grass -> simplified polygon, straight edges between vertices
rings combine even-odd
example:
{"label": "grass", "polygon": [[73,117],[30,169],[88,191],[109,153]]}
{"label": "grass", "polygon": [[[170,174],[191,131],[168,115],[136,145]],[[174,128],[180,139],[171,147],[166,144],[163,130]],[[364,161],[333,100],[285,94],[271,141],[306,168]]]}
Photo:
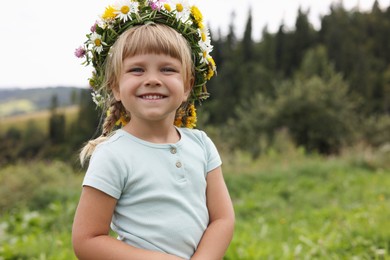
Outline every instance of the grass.
{"label": "grass", "polygon": [[16,100],[4,102],[0,104],[0,117],[3,117],[10,114],[17,113],[27,113],[32,112],[36,110],[36,108],[33,102],[27,99],[19,99],[21,100]]}
{"label": "grass", "polygon": [[[50,115],[50,110],[40,110],[42,111],[37,111],[14,116],[1,118],[0,133],[4,133],[11,127],[15,128],[21,131],[23,131],[28,128],[28,124],[34,123],[43,133],[47,134]],[[68,106],[70,107],[59,108],[58,111],[60,113],[64,113],[67,122],[73,122],[76,118],[79,108],[78,106]],[[71,124],[66,124],[69,125]]]}
{"label": "grass", "polygon": [[[390,206],[390,169],[378,164],[373,164],[371,158],[368,164],[365,157],[348,156],[329,158],[305,154],[299,150],[292,153],[284,154],[270,153],[255,161],[251,161],[247,156],[239,153],[224,156],[224,173],[234,204],[236,215],[236,224],[235,235],[224,259],[387,259],[390,255]],[[3,191],[2,209],[0,217],[0,259],[74,259],[70,241],[72,220],[80,189],[80,185],[83,174],[75,173],[67,164],[59,162],[37,162],[28,164],[9,166],[0,170],[0,191]]]}
{"label": "grass", "polygon": [[226,258],[231,259],[354,259],[382,259],[389,255],[390,243],[390,210],[389,206],[390,192],[388,188],[390,184],[390,170],[371,170],[352,165],[346,161],[338,158],[326,159],[319,157],[305,157],[288,159],[280,161],[268,158],[260,161],[251,166],[252,170],[247,170],[238,174],[240,168],[234,169],[234,173],[227,169],[226,177],[235,206],[237,222],[236,232]]}

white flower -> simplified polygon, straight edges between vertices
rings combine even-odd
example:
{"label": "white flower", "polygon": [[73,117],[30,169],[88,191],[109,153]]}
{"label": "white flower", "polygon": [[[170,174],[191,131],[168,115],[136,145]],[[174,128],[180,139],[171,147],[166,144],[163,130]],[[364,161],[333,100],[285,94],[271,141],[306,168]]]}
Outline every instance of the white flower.
{"label": "white flower", "polygon": [[201,39],[198,43],[202,50],[208,50],[208,52],[211,52],[213,48],[211,44],[210,32],[206,26],[202,27],[204,28],[199,28],[198,30],[199,36]]}
{"label": "white flower", "polygon": [[92,99],[95,104],[100,107],[101,106],[103,105],[104,101],[104,99],[100,93],[94,91],[90,94],[92,95]]}
{"label": "white flower", "polygon": [[188,0],[175,0],[177,1],[173,1],[173,2],[175,6],[176,14],[176,19],[178,20],[182,20],[180,21],[185,22],[189,19],[191,12],[191,6]]}
{"label": "white flower", "polygon": [[91,42],[93,44],[93,48],[96,52],[100,54],[103,49],[103,45],[105,45],[101,38],[102,36],[95,32],[91,34],[90,39],[90,44]]}
{"label": "white flower", "polygon": [[200,57],[201,57],[200,62],[201,63],[209,64],[209,58],[210,58],[212,57],[208,54],[210,53],[204,50],[203,52],[199,53]]}
{"label": "white flower", "polygon": [[139,3],[137,2],[126,0],[122,0],[115,4],[114,7],[116,10],[114,13],[124,22],[126,22],[129,18],[131,21],[131,14],[134,13],[138,12],[138,9]]}
{"label": "white flower", "polygon": [[208,64],[209,62],[209,58],[211,58],[210,54],[213,49],[213,47],[211,44],[211,40],[209,36],[209,31],[205,28],[202,29],[198,29],[201,39],[199,40],[198,44],[200,47],[202,51],[202,52],[198,54],[201,56],[201,63],[205,63]]}

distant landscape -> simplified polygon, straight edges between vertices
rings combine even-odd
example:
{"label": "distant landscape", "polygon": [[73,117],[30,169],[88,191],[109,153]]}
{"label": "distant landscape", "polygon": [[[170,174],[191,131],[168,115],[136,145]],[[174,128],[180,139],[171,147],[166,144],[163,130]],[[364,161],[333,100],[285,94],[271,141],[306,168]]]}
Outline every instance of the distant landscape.
{"label": "distant landscape", "polygon": [[49,87],[45,88],[28,88],[24,89],[20,88],[14,88],[0,89],[0,119],[7,117],[29,113],[45,110],[50,108],[53,96],[56,96],[58,99],[58,107],[64,107],[74,105],[76,101],[75,99],[77,95],[81,88],[71,87]]}

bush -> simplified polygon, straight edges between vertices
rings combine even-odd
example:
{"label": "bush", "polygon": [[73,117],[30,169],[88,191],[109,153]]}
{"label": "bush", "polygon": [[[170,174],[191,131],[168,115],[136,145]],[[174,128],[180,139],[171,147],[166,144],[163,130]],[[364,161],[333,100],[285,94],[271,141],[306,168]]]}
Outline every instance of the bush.
{"label": "bush", "polygon": [[339,76],[335,76],[327,82],[317,77],[304,80],[288,81],[281,85],[277,91],[276,99],[267,98],[258,93],[248,102],[241,105],[237,110],[238,119],[230,121],[226,136],[233,139],[233,146],[251,152],[254,157],[258,156],[266,148],[272,146],[275,133],[281,129],[286,129],[296,145],[304,147],[308,151],[314,151],[326,154],[336,153],[345,145],[355,139],[354,127],[356,123],[356,116],[354,110],[354,101],[348,97],[348,87]]}
{"label": "bush", "polygon": [[2,213],[16,210],[20,208],[26,207],[32,210],[37,210],[47,207],[51,202],[58,201],[64,201],[70,197],[78,195],[81,188],[75,185],[80,185],[81,183],[74,173],[71,167],[62,162],[53,162],[49,163],[41,162],[28,162],[30,163],[11,165],[3,168],[0,172],[0,210]]}

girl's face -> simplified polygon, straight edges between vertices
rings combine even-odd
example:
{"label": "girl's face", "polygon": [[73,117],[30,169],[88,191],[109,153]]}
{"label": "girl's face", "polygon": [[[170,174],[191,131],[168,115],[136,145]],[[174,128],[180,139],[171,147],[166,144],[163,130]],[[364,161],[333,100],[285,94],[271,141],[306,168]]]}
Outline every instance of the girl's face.
{"label": "girl's face", "polygon": [[183,102],[187,100],[190,90],[184,88],[182,69],[182,65],[179,60],[167,55],[161,54],[143,54],[130,57],[124,59],[122,70],[119,80],[119,87],[113,90],[116,101],[121,101],[126,110],[130,112],[132,122],[137,121],[151,122],[164,121],[173,123],[175,115],[177,109]]}

